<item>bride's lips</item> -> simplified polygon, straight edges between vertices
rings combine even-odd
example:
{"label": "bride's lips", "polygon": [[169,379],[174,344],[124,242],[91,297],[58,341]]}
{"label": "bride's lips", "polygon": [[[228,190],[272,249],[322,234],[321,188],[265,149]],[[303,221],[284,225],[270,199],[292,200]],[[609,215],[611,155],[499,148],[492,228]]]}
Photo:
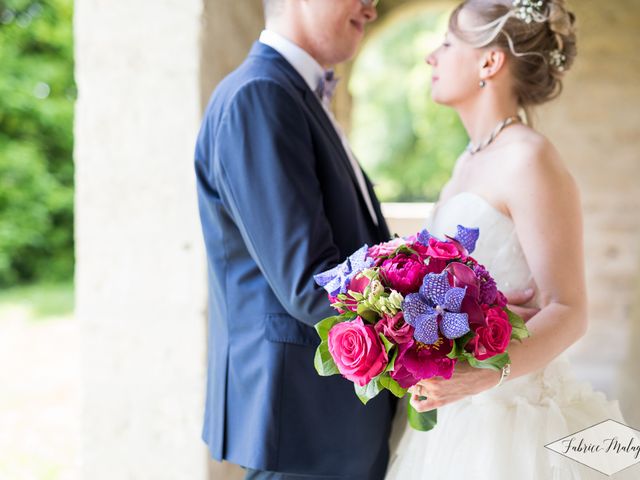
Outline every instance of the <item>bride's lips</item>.
{"label": "bride's lips", "polygon": [[432,76],[431,79],[432,83],[434,83],[438,81],[439,79],[440,78],[436,76]]}
{"label": "bride's lips", "polygon": [[364,22],[362,22],[355,20],[352,19],[350,22],[359,33],[364,33]]}

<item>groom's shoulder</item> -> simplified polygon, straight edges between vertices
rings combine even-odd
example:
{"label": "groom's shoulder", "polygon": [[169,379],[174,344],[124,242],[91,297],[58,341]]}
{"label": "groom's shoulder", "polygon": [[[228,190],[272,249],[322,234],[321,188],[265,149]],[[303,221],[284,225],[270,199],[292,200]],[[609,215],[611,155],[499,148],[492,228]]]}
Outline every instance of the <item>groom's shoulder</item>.
{"label": "groom's shoulder", "polygon": [[252,53],[247,56],[243,63],[226,76],[218,85],[213,92],[211,99],[223,100],[226,104],[243,91],[262,88],[282,90],[293,96],[299,96],[299,91],[294,80],[292,69],[286,61],[279,56],[271,55],[265,56]]}
{"label": "groom's shoulder", "polygon": [[[214,112],[222,112],[237,104],[256,101],[256,97],[265,102],[272,102],[279,98],[286,98],[288,103],[302,100],[300,89],[292,81],[291,74],[281,62],[258,56],[250,55],[241,65],[229,74],[220,82],[211,95],[207,109],[207,114]],[[254,103],[252,107],[258,107]]]}

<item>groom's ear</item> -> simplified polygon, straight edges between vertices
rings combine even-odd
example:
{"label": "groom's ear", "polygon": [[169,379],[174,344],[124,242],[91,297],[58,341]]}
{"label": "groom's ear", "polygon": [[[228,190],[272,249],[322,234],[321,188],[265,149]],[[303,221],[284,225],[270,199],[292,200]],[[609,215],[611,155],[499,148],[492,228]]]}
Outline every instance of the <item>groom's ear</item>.
{"label": "groom's ear", "polygon": [[503,51],[495,49],[485,51],[481,58],[481,67],[480,78],[484,80],[492,78],[502,69],[505,64],[506,59],[506,55]]}

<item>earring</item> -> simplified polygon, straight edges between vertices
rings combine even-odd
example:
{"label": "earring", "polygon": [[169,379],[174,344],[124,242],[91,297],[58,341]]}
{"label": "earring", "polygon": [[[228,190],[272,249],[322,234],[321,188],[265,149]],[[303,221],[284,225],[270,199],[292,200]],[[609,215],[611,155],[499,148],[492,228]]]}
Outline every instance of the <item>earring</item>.
{"label": "earring", "polygon": [[479,84],[480,88],[485,88],[486,85],[486,81],[484,80],[480,80]]}

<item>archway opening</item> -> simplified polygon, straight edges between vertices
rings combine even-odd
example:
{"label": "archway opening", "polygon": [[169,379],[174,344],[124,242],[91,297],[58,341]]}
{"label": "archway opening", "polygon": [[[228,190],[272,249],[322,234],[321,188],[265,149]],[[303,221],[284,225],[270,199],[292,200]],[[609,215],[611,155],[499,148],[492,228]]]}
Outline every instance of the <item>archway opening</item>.
{"label": "archway opening", "polygon": [[440,44],[446,29],[450,6],[446,4],[432,5],[422,3],[398,8],[374,31],[354,63],[350,79],[349,88],[353,99],[350,138],[353,148],[359,159],[375,181],[377,194],[384,202],[413,202],[434,201],[451,172],[455,160],[467,143],[468,138],[455,112],[449,108],[435,104],[430,97],[430,69],[425,63],[425,56]]}

